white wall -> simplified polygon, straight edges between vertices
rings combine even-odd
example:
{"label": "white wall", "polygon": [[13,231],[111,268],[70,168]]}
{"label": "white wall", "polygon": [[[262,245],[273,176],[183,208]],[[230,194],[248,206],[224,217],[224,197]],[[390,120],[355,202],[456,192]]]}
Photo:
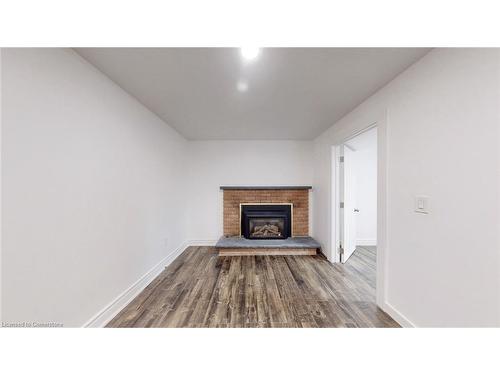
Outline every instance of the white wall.
{"label": "white wall", "polygon": [[[498,49],[438,49],[431,52],[317,138],[315,142],[315,203],[314,207],[315,237],[330,251],[330,232],[331,222],[328,210],[322,209],[330,206],[330,159],[331,145],[339,143],[347,136],[371,124],[387,114],[387,169],[388,208],[387,217],[386,302],[416,326],[500,326],[500,229],[500,177],[500,53]],[[427,215],[414,213],[414,195],[429,195],[431,213]]]}
{"label": "white wall", "polygon": [[2,218],[2,253],[3,321],[61,322],[66,326],[80,326],[177,248],[185,238],[184,160],[186,141],[163,122],[72,51],[59,49],[3,49],[2,54]]}
{"label": "white wall", "polygon": [[372,128],[345,143],[350,146],[355,151],[353,155],[353,167],[355,168],[356,182],[356,196],[357,200],[356,207],[360,210],[356,215],[356,245],[361,246],[366,245],[372,246],[376,245],[377,231],[377,128]]}
{"label": "white wall", "polygon": [[218,187],[225,185],[312,185],[313,173],[312,157],[313,145],[311,141],[195,141],[188,144],[190,158],[189,185],[188,238],[205,241],[214,241],[222,235],[222,193]]}

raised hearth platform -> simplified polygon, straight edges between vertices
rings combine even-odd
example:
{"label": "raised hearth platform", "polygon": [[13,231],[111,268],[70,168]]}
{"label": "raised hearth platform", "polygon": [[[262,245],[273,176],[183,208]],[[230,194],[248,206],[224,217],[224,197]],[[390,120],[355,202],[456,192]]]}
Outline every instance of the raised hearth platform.
{"label": "raised hearth platform", "polygon": [[292,237],[282,240],[272,239],[274,240],[252,240],[241,237],[224,237],[219,239],[215,246],[220,256],[264,255],[315,255],[320,247],[319,243],[311,237],[307,236],[301,237]]}

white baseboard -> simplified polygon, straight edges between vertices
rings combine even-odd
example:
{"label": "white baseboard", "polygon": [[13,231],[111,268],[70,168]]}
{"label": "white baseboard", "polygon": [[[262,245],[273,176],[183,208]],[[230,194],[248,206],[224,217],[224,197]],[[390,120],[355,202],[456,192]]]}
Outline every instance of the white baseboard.
{"label": "white baseboard", "polygon": [[161,273],[164,269],[167,266],[175,260],[189,245],[186,241],[156,265],[126,290],[117,297],[108,305],[83,325],[83,327],[94,328],[104,327],[112,319],[125,307]]}
{"label": "white baseboard", "polygon": [[389,303],[385,302],[384,303],[380,308],[386,312],[389,315],[399,324],[403,327],[406,328],[416,328],[417,326],[401,313],[391,305]]}
{"label": "white baseboard", "polygon": [[377,242],[376,239],[356,239],[356,245],[359,246],[376,246]]}
{"label": "white baseboard", "polygon": [[214,246],[218,240],[219,239],[190,239],[192,240],[187,240],[186,243],[187,246]]}

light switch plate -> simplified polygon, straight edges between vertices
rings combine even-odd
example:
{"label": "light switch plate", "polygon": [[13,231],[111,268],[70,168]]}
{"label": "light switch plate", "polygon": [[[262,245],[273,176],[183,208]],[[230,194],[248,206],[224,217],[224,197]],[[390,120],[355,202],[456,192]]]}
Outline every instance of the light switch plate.
{"label": "light switch plate", "polygon": [[420,213],[428,214],[429,212],[429,198],[426,196],[416,196],[415,199],[415,212]]}

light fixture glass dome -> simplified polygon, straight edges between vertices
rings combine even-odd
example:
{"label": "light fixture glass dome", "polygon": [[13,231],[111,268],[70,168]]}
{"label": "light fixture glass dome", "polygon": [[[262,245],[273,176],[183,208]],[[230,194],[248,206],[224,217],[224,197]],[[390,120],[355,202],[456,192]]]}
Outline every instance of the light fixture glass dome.
{"label": "light fixture glass dome", "polygon": [[238,91],[243,92],[247,91],[248,90],[248,86],[247,82],[243,81],[239,81],[237,84],[237,87]]}
{"label": "light fixture glass dome", "polygon": [[253,60],[257,58],[259,56],[260,52],[260,48],[256,47],[243,47],[239,50],[241,50],[241,54],[244,59],[247,60]]}

